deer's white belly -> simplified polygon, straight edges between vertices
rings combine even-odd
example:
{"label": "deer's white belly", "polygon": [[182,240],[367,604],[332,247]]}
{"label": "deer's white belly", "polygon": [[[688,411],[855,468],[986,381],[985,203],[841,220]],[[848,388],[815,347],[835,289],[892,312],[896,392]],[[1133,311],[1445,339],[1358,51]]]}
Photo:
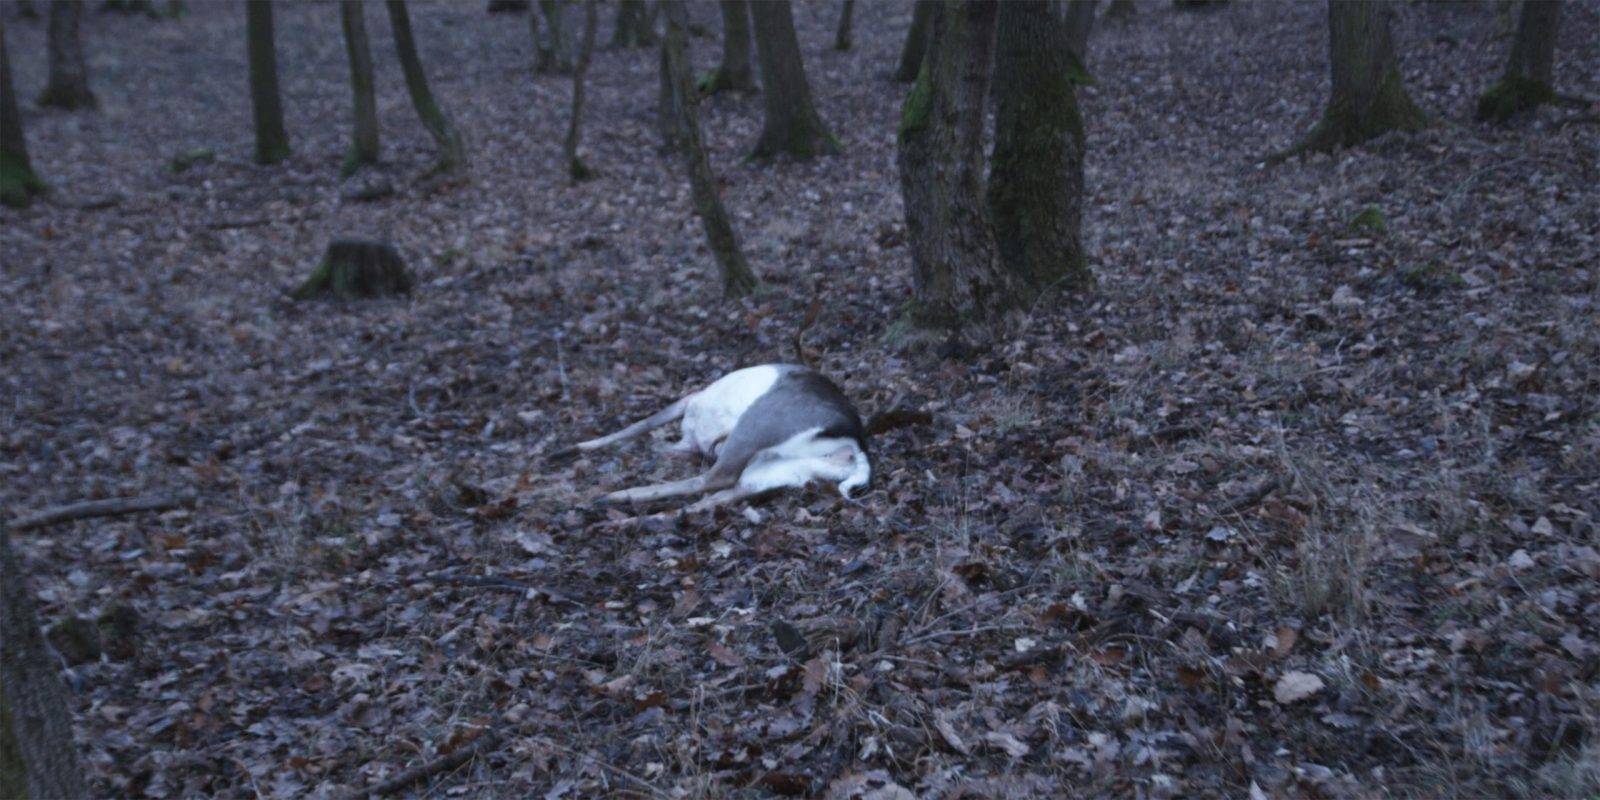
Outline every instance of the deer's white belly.
{"label": "deer's white belly", "polygon": [[682,447],[710,455],[714,455],[714,448],[729,435],[743,413],[775,384],[783,372],[774,365],[763,365],[734,371],[716,381],[690,398],[684,412]]}

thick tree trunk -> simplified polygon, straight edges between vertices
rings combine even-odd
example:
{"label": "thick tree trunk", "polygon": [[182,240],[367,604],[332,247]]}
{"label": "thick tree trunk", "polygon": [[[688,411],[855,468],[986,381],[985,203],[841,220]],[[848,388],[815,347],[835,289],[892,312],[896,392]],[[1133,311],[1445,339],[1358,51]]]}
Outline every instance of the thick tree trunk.
{"label": "thick tree trunk", "polygon": [[86,4],[77,0],[55,0],[51,3],[48,27],[49,74],[47,87],[38,100],[40,105],[68,109],[93,107],[97,104],[88,84],[88,72],[81,39],[80,26]]}
{"label": "thick tree trunk", "polygon": [[1511,52],[1501,79],[1487,90],[1479,100],[1476,115],[1479,120],[1503,121],[1519,113],[1556,100],[1553,84],[1554,50],[1559,31],[1561,4],[1556,0],[1525,0],[1521,5],[1521,10]]}
{"label": "thick tree trunk", "polygon": [[655,35],[650,22],[645,0],[620,0],[616,16],[611,47],[643,47],[655,45]]}
{"label": "thick tree trunk", "polygon": [[919,77],[905,101],[899,133],[898,163],[914,270],[915,305],[912,316],[917,325],[960,331],[966,324],[987,322],[995,311],[1009,303],[1014,291],[999,266],[983,194],[983,162],[984,105],[989,86],[997,8],[995,0],[964,0],[938,10],[932,22],[932,36]]}
{"label": "thick tree trunk", "polygon": [[585,93],[585,78],[591,61],[595,43],[597,24],[597,0],[584,0],[584,27],[574,74],[571,114],[564,142],[564,153],[570,181],[575,184],[592,176],[591,170],[583,163],[578,154]]}
{"label": "thick tree trunk", "polygon": [[905,39],[894,77],[898,82],[911,82],[917,79],[925,53],[930,42],[933,17],[938,8],[939,0],[915,0],[912,20]]}
{"label": "thick tree trunk", "polygon": [[1093,24],[1096,0],[1068,0],[1065,4],[1065,44],[1081,64],[1088,64],[1087,47]]}
{"label": "thick tree trunk", "polygon": [[1077,69],[1068,50],[1071,23],[1057,20],[1046,0],[1007,0],[999,9],[995,66],[998,102],[987,197],[1001,267],[1015,277],[1020,293],[1014,300],[1023,305],[1044,291],[1082,287],[1091,282],[1081,238],[1084,135],[1072,81]]}
{"label": "thick tree trunk", "polygon": [[430,88],[418,53],[410,23],[409,14],[404,0],[387,0],[387,7],[399,59],[413,105],[424,125],[435,140],[438,151],[437,171],[445,172],[452,171],[464,166],[466,159],[465,145],[459,132],[451,119],[440,106]]}
{"label": "thick tree trunk", "polygon": [[566,27],[565,14],[566,0],[539,0],[538,13],[531,15],[535,41],[535,74],[568,74],[574,69],[574,62],[572,38]]}
{"label": "thick tree trunk", "polygon": [[33,197],[45,192],[46,187],[33,170],[26,146],[26,141],[15,91],[8,52],[5,41],[4,23],[0,20],[0,204],[13,207],[24,207],[30,204]]}
{"label": "thick tree trunk", "polygon": [[361,0],[340,0],[341,21],[351,73],[354,124],[352,144],[341,169],[343,176],[352,174],[363,166],[379,163],[379,133],[376,104],[374,74]]}
{"label": "thick tree trunk", "polygon": [[0,798],[80,798],[89,796],[75,750],[66,695],[58,674],[57,660],[40,632],[38,620],[17,559],[10,546],[8,532],[0,525],[0,643],[0,726]]}
{"label": "thick tree trunk", "polygon": [[284,123],[275,52],[272,0],[246,0],[248,61],[251,97],[256,139],[255,161],[264,165],[277,163],[288,157],[291,151]]}
{"label": "thick tree trunk", "polygon": [[1332,89],[1329,104],[1321,120],[1304,139],[1284,155],[1308,151],[1330,151],[1339,147],[1355,146],[1390,131],[1412,131],[1426,127],[1427,117],[1413,103],[1404,89],[1390,32],[1389,19],[1395,8],[1379,0],[1329,0],[1330,57],[1332,77]]}
{"label": "thick tree trunk", "polygon": [[761,0],[750,8],[758,49],[764,95],[764,126],[752,154],[755,158],[768,158],[782,153],[803,160],[819,155],[837,154],[840,150],[838,142],[827,129],[814,107],[793,23],[791,3],[787,0]]}
{"label": "thick tree trunk", "polygon": [[842,51],[850,51],[853,46],[853,11],[856,0],[843,0],[839,20],[836,30],[834,45],[835,50]]}
{"label": "thick tree trunk", "polygon": [[725,298],[735,298],[750,294],[759,283],[745,260],[729,216],[723,205],[704,146],[698,118],[697,101],[687,51],[687,14],[681,0],[661,0],[668,20],[663,46],[680,116],[679,128],[683,139],[683,150],[696,209],[703,222],[710,246],[719,265]]}
{"label": "thick tree trunk", "polygon": [[701,78],[699,90],[707,95],[726,90],[748,91],[755,88],[751,59],[751,30],[749,4],[744,0],[723,0],[719,3],[723,25],[723,50],[721,64],[712,72]]}

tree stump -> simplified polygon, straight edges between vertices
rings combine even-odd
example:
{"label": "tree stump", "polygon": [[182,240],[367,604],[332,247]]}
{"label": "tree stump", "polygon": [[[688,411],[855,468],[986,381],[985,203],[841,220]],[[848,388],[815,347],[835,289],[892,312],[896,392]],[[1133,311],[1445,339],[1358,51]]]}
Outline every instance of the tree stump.
{"label": "tree stump", "polygon": [[294,300],[302,300],[317,297],[328,297],[341,300],[367,298],[410,293],[413,283],[411,275],[398,251],[388,243],[360,240],[342,239],[331,242],[317,268],[293,293]]}

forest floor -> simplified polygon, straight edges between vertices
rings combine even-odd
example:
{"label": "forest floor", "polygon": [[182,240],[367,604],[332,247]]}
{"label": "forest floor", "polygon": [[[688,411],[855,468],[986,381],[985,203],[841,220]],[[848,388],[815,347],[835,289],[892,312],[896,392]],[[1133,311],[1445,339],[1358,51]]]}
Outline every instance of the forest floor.
{"label": "forest floor", "polygon": [[[335,5],[279,6],[278,48],[294,157],[282,167],[254,167],[239,7],[198,2],[176,23],[91,13],[85,26],[98,113],[24,112],[35,164],[55,193],[28,211],[0,211],[1,506],[8,515],[80,499],[194,489],[195,509],[80,523],[16,536],[47,621],[106,620],[105,654],[70,656],[77,736],[98,793],[121,796],[343,796],[468,746],[480,757],[404,790],[438,796],[1194,797],[1593,796],[1600,783],[1600,127],[1555,108],[1503,128],[1468,122],[1476,95],[1497,75],[1510,42],[1491,4],[1405,4],[1396,31],[1408,87],[1436,126],[1328,157],[1261,166],[1314,122],[1327,94],[1325,13],[1318,4],[1242,3],[1200,14],[1145,2],[1131,21],[1099,21],[1082,101],[1090,141],[1085,228],[1098,289],[1044,305],[994,348],[957,360],[914,346],[898,321],[910,284],[893,144],[904,86],[890,81],[910,4],[858,3],[855,51],[831,50],[835,3],[798,4],[796,18],[817,102],[846,154],[803,164],[746,162],[762,114],[759,94],[710,99],[703,117],[727,201],[766,292],[725,305],[679,163],[655,152],[654,52],[605,49],[596,54],[585,149],[596,180],[568,187],[560,158],[570,81],[533,76],[526,16],[484,14],[481,3],[417,6],[412,13],[432,82],[468,137],[473,163],[465,178],[428,178],[431,146],[408,104],[382,12],[369,5],[391,196],[354,202],[336,175],[347,138],[349,93]],[[548,468],[543,453],[649,413],[733,367],[797,358],[794,342],[815,297],[822,303],[800,346],[887,430],[873,440],[875,483],[857,504],[818,488],[715,514],[637,521],[586,505],[599,491],[690,471],[644,443]],[[343,305],[286,300],[332,237],[388,237],[420,274],[413,298]],[[1600,3],[1566,3],[1556,82],[1565,92],[1600,96]],[[24,100],[44,86],[44,25],[11,18],[6,31]],[[695,4],[697,62],[707,68],[720,50],[715,5]],[[217,157],[176,173],[172,157],[201,146]]]}

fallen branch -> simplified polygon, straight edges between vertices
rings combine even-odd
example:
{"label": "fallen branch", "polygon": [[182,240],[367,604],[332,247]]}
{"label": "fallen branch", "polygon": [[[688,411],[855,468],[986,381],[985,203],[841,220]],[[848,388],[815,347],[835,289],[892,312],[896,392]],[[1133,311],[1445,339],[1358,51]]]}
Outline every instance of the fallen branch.
{"label": "fallen branch", "polygon": [[452,771],[485,752],[498,748],[504,739],[503,733],[491,729],[470,745],[403,772],[391,779],[367,791],[369,796],[382,796],[394,793],[413,784],[443,772]]}
{"label": "fallen branch", "polygon": [[1235,514],[1260,502],[1273,492],[1282,487],[1282,480],[1278,478],[1270,478],[1253,488],[1227,501],[1216,509],[1216,513],[1220,516]]}
{"label": "fallen branch", "polygon": [[150,495],[82,502],[50,508],[16,518],[11,525],[12,530],[19,532],[82,519],[117,516],[143,512],[163,511],[175,508],[193,506],[197,496],[191,493]]}

